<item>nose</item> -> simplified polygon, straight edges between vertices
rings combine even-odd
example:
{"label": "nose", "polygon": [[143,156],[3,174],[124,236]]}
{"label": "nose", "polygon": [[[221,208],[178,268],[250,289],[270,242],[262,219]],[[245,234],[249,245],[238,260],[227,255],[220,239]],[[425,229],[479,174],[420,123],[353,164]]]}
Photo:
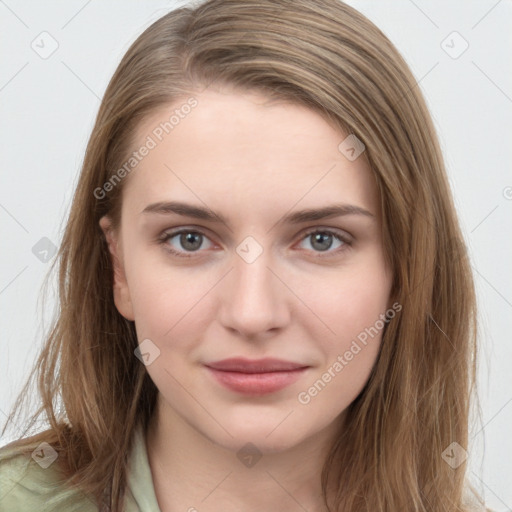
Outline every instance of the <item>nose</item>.
{"label": "nose", "polygon": [[274,336],[276,331],[286,326],[290,320],[290,302],[293,295],[283,282],[283,278],[275,268],[270,254],[265,251],[254,261],[248,262],[235,253],[233,257],[233,268],[226,277],[221,292],[220,322],[225,328],[236,332],[243,337],[253,339],[264,339],[269,336]]}

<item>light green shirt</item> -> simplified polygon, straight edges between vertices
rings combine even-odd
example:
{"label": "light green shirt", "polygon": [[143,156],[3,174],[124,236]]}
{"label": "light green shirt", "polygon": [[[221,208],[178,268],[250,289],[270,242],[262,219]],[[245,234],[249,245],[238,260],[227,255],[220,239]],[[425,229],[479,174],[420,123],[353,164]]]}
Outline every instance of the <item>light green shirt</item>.
{"label": "light green shirt", "polygon": [[[11,449],[0,448],[0,512],[97,512],[98,508],[93,499],[83,493],[62,486],[62,478],[59,473],[56,461],[44,468],[51,460],[45,452],[44,445],[42,451],[35,450],[31,458],[22,455],[18,455],[10,460],[5,460]],[[124,510],[128,512],[161,512],[156,497],[146,450],[145,437],[141,427],[135,431],[133,448],[128,461],[127,486],[125,493]],[[50,448],[45,451],[50,453]]]}
{"label": "light green shirt", "polygon": [[[45,469],[37,461],[37,449],[30,458],[20,455],[10,460],[5,460],[9,450],[1,447],[0,452],[0,512],[97,512],[98,508],[91,499],[81,492],[63,487],[61,483],[61,478],[58,472],[57,464],[53,463]],[[124,506],[124,512],[161,512],[155,494],[151,472],[148,460],[144,433],[141,427],[135,431],[133,448],[128,462],[127,483]],[[466,485],[465,492],[465,503],[468,510],[478,512],[486,512],[485,506],[477,501],[472,491]]]}

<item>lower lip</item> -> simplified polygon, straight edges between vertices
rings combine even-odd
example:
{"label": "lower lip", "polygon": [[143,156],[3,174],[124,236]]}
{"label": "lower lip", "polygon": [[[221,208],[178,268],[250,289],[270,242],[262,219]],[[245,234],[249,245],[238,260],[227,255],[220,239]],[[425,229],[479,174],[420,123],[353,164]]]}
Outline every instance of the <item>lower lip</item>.
{"label": "lower lip", "polygon": [[307,368],[303,368],[295,370],[261,373],[246,373],[217,370],[209,367],[207,368],[220,384],[233,391],[243,394],[256,396],[263,395],[279,391],[295,382],[303,375]]}

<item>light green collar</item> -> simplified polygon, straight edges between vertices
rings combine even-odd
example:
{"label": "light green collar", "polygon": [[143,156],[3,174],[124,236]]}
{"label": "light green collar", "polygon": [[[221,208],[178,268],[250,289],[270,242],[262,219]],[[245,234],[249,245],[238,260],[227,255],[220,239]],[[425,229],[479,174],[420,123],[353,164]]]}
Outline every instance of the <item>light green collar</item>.
{"label": "light green collar", "polygon": [[153,480],[148,458],[145,435],[142,426],[139,426],[134,433],[134,440],[132,449],[129,460],[127,474],[127,488],[125,506],[127,512],[161,512],[157,501],[153,483]]}

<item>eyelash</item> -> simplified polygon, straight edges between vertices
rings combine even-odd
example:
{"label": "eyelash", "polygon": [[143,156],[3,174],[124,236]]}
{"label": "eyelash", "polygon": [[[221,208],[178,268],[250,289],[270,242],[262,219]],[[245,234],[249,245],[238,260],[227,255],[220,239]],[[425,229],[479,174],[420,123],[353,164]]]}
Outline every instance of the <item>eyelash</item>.
{"label": "eyelash", "polygon": [[[321,251],[313,251],[318,253],[318,257],[322,258],[331,256],[347,250],[351,247],[352,242],[348,237],[330,229],[315,228],[306,232],[301,239],[301,241],[316,233],[333,235],[334,238],[343,243],[341,247],[332,251],[328,250],[323,255]],[[185,233],[201,234],[204,237],[209,238],[206,234],[199,230],[193,229],[181,229],[171,232],[166,232],[158,239],[158,243],[164,246],[165,250],[178,257],[187,258],[194,257],[196,253],[201,251],[192,251],[188,253],[179,252],[172,248],[167,242],[176,236]]]}

